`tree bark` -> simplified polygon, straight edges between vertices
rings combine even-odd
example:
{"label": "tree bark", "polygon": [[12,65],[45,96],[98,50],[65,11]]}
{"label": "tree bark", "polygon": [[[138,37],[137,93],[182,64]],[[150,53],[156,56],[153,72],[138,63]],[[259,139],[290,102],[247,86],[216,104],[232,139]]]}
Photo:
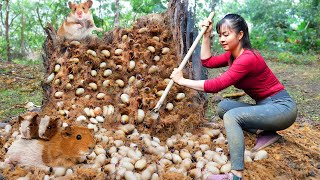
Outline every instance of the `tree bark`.
{"label": "tree bark", "polygon": [[[177,51],[180,52],[180,57],[183,58],[187,53],[192,44],[198,35],[198,30],[195,24],[194,18],[195,16],[195,11],[193,8],[189,8],[189,0],[172,0],[168,6],[168,8],[172,17],[172,24],[174,24],[174,35],[180,43]],[[201,64],[200,53],[200,46],[199,43],[187,65],[186,69],[187,69],[188,78],[198,80],[207,78],[207,72],[206,68],[203,68]],[[207,99],[206,94],[202,92],[198,92],[202,100]]]}
{"label": "tree bark", "polygon": [[25,14],[23,5],[20,4],[21,12],[21,24],[20,39],[20,54],[23,56],[27,55],[26,54],[25,39],[25,35],[24,37],[25,31]]}
{"label": "tree bark", "polygon": [[119,27],[120,23],[119,19],[120,13],[120,11],[119,0],[115,0],[115,11],[114,24],[114,28],[115,28]]}
{"label": "tree bark", "polygon": [[9,0],[6,0],[6,12],[5,27],[5,34],[7,46],[7,61],[11,62],[12,61],[11,50],[10,44],[9,29],[10,28],[9,21]]}
{"label": "tree bark", "polygon": [[[193,78],[197,80],[203,79],[207,79],[208,77],[208,73],[207,69],[202,66],[200,56],[200,44],[196,49],[194,54],[193,55],[192,60],[193,58],[192,65],[193,72],[192,70]],[[196,13],[192,13],[192,11],[188,14],[190,14],[190,16],[188,16],[190,20],[189,21],[193,23],[194,27],[193,29],[190,29],[190,31],[193,35],[192,38],[194,39],[197,37],[198,33],[197,27],[196,29],[195,26],[194,22],[192,18],[193,16],[194,18],[195,14]],[[211,3],[210,8],[211,6],[211,12],[213,12],[215,8],[217,3],[218,3],[218,0],[213,0]],[[193,11],[194,12],[195,10]]]}
{"label": "tree bark", "polygon": [[[2,4],[0,4],[0,21],[1,25],[3,25],[3,21],[2,12]],[[0,36],[2,36],[3,35],[2,28],[0,28]]]}

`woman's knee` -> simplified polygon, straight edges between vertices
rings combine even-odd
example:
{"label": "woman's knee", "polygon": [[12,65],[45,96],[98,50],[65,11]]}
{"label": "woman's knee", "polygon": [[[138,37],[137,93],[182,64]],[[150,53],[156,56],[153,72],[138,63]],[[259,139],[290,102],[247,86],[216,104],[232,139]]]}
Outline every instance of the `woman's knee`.
{"label": "woman's knee", "polygon": [[252,106],[249,104],[237,101],[227,99],[222,101],[218,104],[217,108],[217,112],[220,118],[223,118],[224,114],[230,110],[240,107],[243,107]]}
{"label": "woman's knee", "polygon": [[223,115],[223,119],[224,125],[225,127],[232,126],[235,124],[237,124],[237,120],[235,112],[234,114],[232,110],[230,110]]}
{"label": "woman's knee", "polygon": [[228,104],[227,106],[227,100],[225,100],[221,101],[219,104],[218,102],[217,109],[217,113],[222,120],[224,115],[227,111]]}
{"label": "woman's knee", "polygon": [[289,128],[296,120],[297,116],[297,107],[293,107],[290,112],[286,113],[281,120],[282,121],[277,121],[279,122],[279,126],[281,126],[283,131],[283,129],[285,129]]}

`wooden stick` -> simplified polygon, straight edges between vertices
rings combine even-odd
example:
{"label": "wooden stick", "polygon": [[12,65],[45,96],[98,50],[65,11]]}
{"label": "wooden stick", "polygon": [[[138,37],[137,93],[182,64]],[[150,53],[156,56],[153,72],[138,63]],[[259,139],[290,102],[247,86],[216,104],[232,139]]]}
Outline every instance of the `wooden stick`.
{"label": "wooden stick", "polygon": [[[203,35],[206,31],[208,27],[204,25],[202,29],[196,38],[192,45],[188,51],[186,55],[180,64],[178,68],[178,70],[182,70],[185,66],[189,59],[192,55],[192,54],[200,40]],[[161,97],[157,103],[155,107],[152,111],[154,112],[158,112],[164,101],[169,91],[173,85],[174,83],[175,82],[171,79],[169,83],[164,91],[164,92]],[[208,18],[208,19],[212,19],[214,16],[214,12],[211,12]]]}

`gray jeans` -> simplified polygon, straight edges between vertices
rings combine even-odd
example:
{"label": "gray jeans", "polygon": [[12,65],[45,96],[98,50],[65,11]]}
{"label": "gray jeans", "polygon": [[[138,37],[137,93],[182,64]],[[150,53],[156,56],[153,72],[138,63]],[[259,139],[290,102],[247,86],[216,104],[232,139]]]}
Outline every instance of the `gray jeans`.
{"label": "gray jeans", "polygon": [[245,144],[244,137],[242,129],[250,132],[254,133],[258,130],[271,131],[277,131],[285,129],[291,126],[295,122],[297,115],[297,107],[295,102],[289,95],[285,90],[283,90],[275,95],[258,102],[254,105],[242,102],[235,101],[231,100],[225,100],[221,101],[218,105],[218,115],[223,119],[231,158],[232,170],[244,170],[244,156]]}

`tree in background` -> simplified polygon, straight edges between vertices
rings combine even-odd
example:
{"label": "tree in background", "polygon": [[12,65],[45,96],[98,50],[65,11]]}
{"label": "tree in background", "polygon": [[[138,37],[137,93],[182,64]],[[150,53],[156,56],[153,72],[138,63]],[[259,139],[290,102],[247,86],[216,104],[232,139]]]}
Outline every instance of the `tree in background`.
{"label": "tree in background", "polygon": [[11,41],[10,30],[14,25],[14,20],[20,15],[18,14],[14,14],[13,12],[12,18],[10,12],[11,12],[10,5],[11,5],[9,0],[6,0],[5,5],[5,19],[3,23],[3,19],[2,10],[1,13],[1,20],[5,30],[5,44],[2,46],[6,46],[6,53],[7,61],[11,62],[12,60],[12,50]]}
{"label": "tree in background", "polygon": [[320,43],[319,37],[320,33],[319,28],[320,18],[319,9],[320,11],[319,0],[294,0],[296,1],[288,0],[245,0],[240,2],[236,1],[224,4],[221,8],[223,13],[224,14],[232,12],[241,14],[249,23],[251,32],[251,37],[252,43],[255,48],[279,51],[291,51],[297,53],[307,52],[308,50],[319,51]]}
{"label": "tree in background", "polygon": [[[0,37],[1,37],[3,33],[2,22],[3,22],[2,19],[2,1],[0,4]],[[0,55],[0,60],[4,60],[2,58],[1,52]]]}
{"label": "tree in background", "polygon": [[320,51],[320,0],[305,0],[300,2],[300,5],[296,7],[295,13],[301,20],[299,24],[296,28],[296,33],[295,35],[299,37],[298,42],[300,41],[303,46],[307,49],[314,49],[318,51]]}
{"label": "tree in background", "polygon": [[119,0],[115,0],[115,12],[114,21],[114,25],[115,29],[117,27],[119,27],[120,23],[119,15],[120,17],[120,11]]}

